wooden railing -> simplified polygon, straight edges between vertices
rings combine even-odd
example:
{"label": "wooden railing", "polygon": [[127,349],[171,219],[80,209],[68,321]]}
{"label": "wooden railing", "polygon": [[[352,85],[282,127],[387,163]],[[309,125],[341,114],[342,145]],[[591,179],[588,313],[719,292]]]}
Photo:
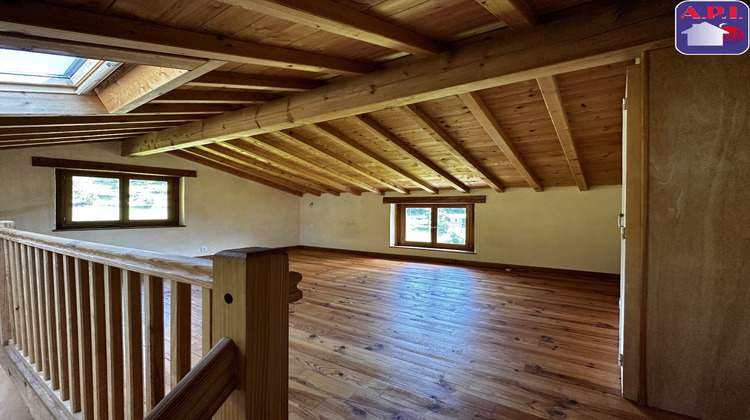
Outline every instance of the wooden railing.
{"label": "wooden railing", "polygon": [[[176,408],[168,402],[181,401],[199,386],[201,396],[226,400],[211,400],[191,408],[194,418],[208,418],[217,408],[216,419],[285,419],[287,414],[288,352],[288,303],[302,296],[296,286],[302,276],[288,271],[288,260],[284,251],[257,249],[223,251],[209,260],[168,255],[41,235],[13,229],[12,222],[0,222],[0,340],[10,361],[25,372],[28,380],[37,380],[36,391],[52,418],[76,418],[93,419],[140,419],[153,410],[153,418],[162,418]],[[227,398],[225,377],[217,377],[213,394],[194,379],[206,377],[205,366],[231,366],[233,391]],[[202,355],[206,357],[193,375],[187,376],[193,364]],[[224,343],[208,356],[212,343]],[[165,326],[169,344],[165,352]],[[171,388],[175,394],[165,398]]]}

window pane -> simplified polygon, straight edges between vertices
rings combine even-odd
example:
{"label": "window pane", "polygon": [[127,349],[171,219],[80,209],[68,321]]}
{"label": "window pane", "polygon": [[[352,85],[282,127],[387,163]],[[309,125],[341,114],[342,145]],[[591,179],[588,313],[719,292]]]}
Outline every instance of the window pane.
{"label": "window pane", "polygon": [[87,221],[117,221],[120,217],[119,197],[120,191],[119,179],[114,178],[79,176],[72,176],[72,219],[74,222]]}
{"label": "window pane", "polygon": [[437,242],[443,244],[447,244],[466,245],[466,208],[438,208],[438,213]]}
{"label": "window pane", "polygon": [[431,208],[427,207],[423,208],[418,208],[410,207],[405,209],[405,240],[408,242],[420,242],[431,243],[431,233],[430,229],[431,221]]}
{"label": "window pane", "polygon": [[162,181],[135,179],[129,180],[129,220],[167,220],[169,217],[169,208],[168,181]]}

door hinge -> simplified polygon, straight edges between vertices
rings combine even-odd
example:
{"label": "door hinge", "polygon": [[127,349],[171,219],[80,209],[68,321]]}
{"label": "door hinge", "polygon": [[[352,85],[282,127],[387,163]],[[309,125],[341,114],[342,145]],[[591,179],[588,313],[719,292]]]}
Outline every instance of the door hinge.
{"label": "door hinge", "polygon": [[618,356],[618,364],[621,368],[623,365],[623,355],[621,352]]}
{"label": "door hinge", "polygon": [[625,111],[628,109],[628,102],[627,98],[623,98],[622,105],[622,110]]}

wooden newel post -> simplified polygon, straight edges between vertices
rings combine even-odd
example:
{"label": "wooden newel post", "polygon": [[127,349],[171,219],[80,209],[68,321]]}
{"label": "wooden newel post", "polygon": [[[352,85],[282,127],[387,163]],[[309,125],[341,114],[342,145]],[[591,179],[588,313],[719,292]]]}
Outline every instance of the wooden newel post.
{"label": "wooden newel post", "polygon": [[[13,309],[10,282],[10,250],[9,252],[10,241],[0,240],[0,346],[5,347],[13,336]],[[0,220],[0,228],[14,229],[16,224],[12,221],[8,221]]]}
{"label": "wooden newel post", "polygon": [[251,419],[264,420],[286,419],[288,415],[288,322],[289,266],[287,252],[260,248],[246,248],[219,252],[214,258],[214,278],[211,343],[215,343],[222,337],[232,338],[237,347],[237,388],[218,411],[214,419],[225,420]]}

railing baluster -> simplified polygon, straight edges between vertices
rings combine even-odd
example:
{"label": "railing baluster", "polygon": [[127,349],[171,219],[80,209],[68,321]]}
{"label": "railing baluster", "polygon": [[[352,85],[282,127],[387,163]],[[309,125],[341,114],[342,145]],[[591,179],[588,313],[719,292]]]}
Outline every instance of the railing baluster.
{"label": "railing baluster", "polygon": [[171,284],[170,323],[171,337],[170,342],[171,346],[170,355],[170,359],[171,365],[170,370],[171,386],[174,387],[187,373],[190,369],[191,363],[191,285],[172,281]]}
{"label": "railing baluster", "polygon": [[213,289],[203,288],[201,289],[202,296],[202,352],[203,356],[206,356],[210,350],[213,344],[211,341],[212,333],[212,324],[211,319],[212,315],[213,295]]}
{"label": "railing baluster", "polygon": [[63,283],[65,296],[66,316],[66,328],[68,348],[69,349],[68,360],[69,386],[71,410],[74,413],[81,411],[81,395],[80,344],[80,337],[78,327],[79,318],[76,267],[77,263],[73,257],[62,256],[63,272]]}
{"label": "railing baluster", "polygon": [[29,269],[28,246],[22,245],[20,250],[21,256],[21,280],[23,292],[24,313],[24,317],[26,341],[25,354],[29,359],[30,364],[36,364],[36,355],[34,351],[36,346],[35,339],[31,293],[31,285]]}
{"label": "railing baluster", "polygon": [[62,400],[66,400],[70,398],[70,390],[69,363],[68,358],[71,351],[68,345],[68,331],[67,306],[65,292],[65,275],[62,255],[55,253],[51,253],[52,268],[54,288],[54,299],[56,303],[55,312],[56,322],[55,331],[57,343],[56,348],[56,357],[59,368],[59,387]]}
{"label": "railing baluster", "polygon": [[56,315],[58,303],[54,297],[54,273],[53,260],[54,256],[49,251],[41,251],[42,260],[43,286],[43,299],[40,303],[44,309],[44,313],[46,336],[44,341],[46,350],[45,356],[47,360],[46,379],[51,380],[53,389],[59,389],[59,370],[57,354],[57,322]]}
{"label": "railing baluster", "polygon": [[165,388],[164,363],[164,283],[162,278],[153,276],[146,276],[144,280],[145,319],[146,331],[145,355],[146,369],[145,374],[146,408],[149,412],[163,399]]}
{"label": "railing baluster", "polygon": [[75,258],[75,269],[76,291],[78,315],[78,336],[79,358],[81,410],[85,419],[94,419],[94,414],[93,358],[92,341],[92,330],[91,321],[92,319],[90,281],[89,280],[89,262]]}
{"label": "railing baluster", "polygon": [[124,388],[125,408],[125,418],[129,420],[139,420],[143,419],[144,409],[143,377],[142,318],[141,292],[142,286],[141,277],[139,273],[128,271],[123,285],[125,320],[124,324],[125,350],[125,384]]}
{"label": "railing baluster", "polygon": [[89,262],[90,295],[92,334],[93,376],[93,405],[96,418],[108,419],[107,373],[106,326],[105,293],[105,268],[102,264]]}
{"label": "railing baluster", "polygon": [[12,296],[13,290],[11,276],[11,266],[10,241],[4,240],[0,240],[0,244],[2,247],[2,256],[0,256],[0,274],[3,277],[1,294],[7,298],[1,300],[2,304],[0,307],[0,339],[2,346],[8,345],[8,342],[15,337],[15,332]]}
{"label": "railing baluster", "polygon": [[21,354],[25,354],[27,346],[26,341],[25,308],[23,298],[23,292],[21,271],[20,262],[20,244],[14,242],[10,248],[11,256],[11,269],[13,288],[13,300],[14,322],[17,337],[15,337],[16,343]]}
{"label": "railing baluster", "polygon": [[45,306],[46,308],[45,291],[45,273],[43,269],[41,250],[37,248],[32,248],[32,253],[34,265],[32,283],[35,296],[34,305],[35,318],[37,330],[36,338],[37,342],[36,350],[38,351],[37,358],[37,370],[41,372],[41,376],[46,380],[50,380],[48,362],[48,347],[46,341],[47,327]]}
{"label": "railing baluster", "polygon": [[119,420],[124,418],[123,385],[123,349],[122,288],[121,280],[122,270],[106,266],[104,287],[105,297],[106,323],[107,378],[108,406],[111,420]]}

